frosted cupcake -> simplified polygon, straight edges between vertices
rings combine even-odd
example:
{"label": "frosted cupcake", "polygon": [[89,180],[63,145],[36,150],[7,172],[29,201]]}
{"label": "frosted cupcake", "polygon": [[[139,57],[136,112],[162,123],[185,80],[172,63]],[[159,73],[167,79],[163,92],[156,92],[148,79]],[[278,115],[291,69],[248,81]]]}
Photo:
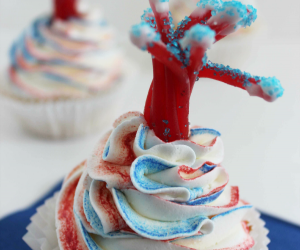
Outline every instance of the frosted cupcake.
{"label": "frosted cupcake", "polygon": [[78,5],[76,1],[55,0],[54,5],[54,14],[42,16],[35,20],[28,28],[13,44],[10,52],[11,64],[8,71],[8,79],[2,89],[5,95],[9,97],[9,102],[26,128],[33,132],[41,135],[57,137],[65,137],[83,134],[101,127],[101,123],[112,123],[110,112],[114,115],[113,111],[120,98],[121,90],[128,75],[124,69],[122,53],[116,43],[114,31],[106,22],[98,10],[89,10],[82,5]]}
{"label": "frosted cupcake", "polygon": [[[273,101],[284,94],[278,79],[253,76],[245,72],[209,62],[205,58],[205,51],[216,41],[235,30],[236,25],[250,25],[255,19],[254,10],[236,2],[218,7],[211,5],[196,9],[190,20],[184,21],[177,30],[173,30],[168,3],[157,0],[150,0],[151,9],[146,10],[141,24],[133,26],[131,33],[131,40],[136,46],[151,53],[154,67],[154,77],[147,98],[144,113],[130,112],[122,116],[115,121],[112,129],[99,141],[90,157],[70,172],[65,179],[60,192],[43,206],[33,218],[24,239],[32,249],[142,250],[182,250],[186,249],[217,250],[258,250],[267,249],[268,240],[264,222],[259,219],[259,215],[250,204],[240,198],[238,186],[228,186],[229,176],[222,163],[224,156],[224,149],[220,133],[213,129],[198,126],[190,127],[188,119],[189,111],[189,101],[195,81],[204,77],[219,80],[248,91],[250,95],[260,97],[268,101]],[[210,15],[213,8],[218,13],[214,16]],[[208,21],[206,25],[199,25],[203,19]]]}

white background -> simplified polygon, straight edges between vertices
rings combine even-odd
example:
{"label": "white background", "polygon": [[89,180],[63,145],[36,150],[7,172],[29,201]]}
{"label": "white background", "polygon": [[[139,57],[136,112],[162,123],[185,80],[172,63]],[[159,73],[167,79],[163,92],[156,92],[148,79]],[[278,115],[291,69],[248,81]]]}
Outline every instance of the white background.
{"label": "white background", "polygon": [[[300,83],[299,79],[300,57],[300,2],[296,0],[277,1],[271,0],[256,0],[259,18],[249,32],[242,32],[215,45],[209,53],[209,60],[236,67],[256,75],[269,76],[277,75],[285,89],[284,97],[271,104],[254,97],[250,98],[246,92],[209,80],[201,80],[196,84],[191,101],[190,119],[192,124],[197,124],[220,130],[225,144],[225,166],[228,170],[231,184],[240,186],[242,197],[260,209],[300,225]],[[0,218],[33,202],[62,178],[67,171],[88,156],[102,133],[96,134],[83,138],[79,138],[63,141],[50,141],[30,136],[21,129],[6,108],[1,105],[0,113]],[[142,110],[151,79],[151,61],[149,55],[133,47],[129,42],[127,35],[131,25],[139,22],[144,9],[148,6],[148,0],[99,0],[104,14],[112,25],[118,30],[119,38],[129,57],[137,61],[140,68],[140,76],[136,80],[130,96],[124,104],[120,113],[131,110]],[[7,51],[14,38],[37,16],[50,10],[51,0],[0,0],[0,68],[4,69],[8,63]]]}

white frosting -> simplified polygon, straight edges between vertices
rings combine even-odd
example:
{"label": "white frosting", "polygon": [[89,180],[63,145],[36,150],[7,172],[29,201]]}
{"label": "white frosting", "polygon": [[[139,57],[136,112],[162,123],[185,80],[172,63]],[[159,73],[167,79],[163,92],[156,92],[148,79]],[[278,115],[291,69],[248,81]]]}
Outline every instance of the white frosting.
{"label": "white frosting", "polygon": [[26,97],[47,99],[65,97],[86,97],[111,87],[116,80],[120,77],[122,64],[122,54],[120,50],[116,48],[116,43],[114,37],[114,30],[103,21],[99,16],[96,19],[90,18],[90,14],[86,14],[84,19],[55,20],[51,23],[51,18],[47,16],[37,19],[33,23],[13,45],[11,51],[11,66],[9,74],[11,82],[12,90],[18,95]]}
{"label": "white frosting", "polygon": [[[97,250],[104,249],[108,250],[121,249],[147,249],[151,250],[162,249],[170,250],[191,249],[248,249],[254,244],[253,239],[249,236],[248,229],[243,219],[250,207],[239,200],[239,192],[237,187],[225,187],[228,182],[228,175],[224,167],[220,165],[224,154],[215,151],[224,151],[219,132],[205,128],[192,128],[189,140],[181,140],[170,143],[166,143],[157,138],[149,128],[143,116],[137,112],[131,112],[120,117],[114,124],[114,129],[103,137],[87,162],[87,171],[81,168],[82,174],[77,186],[74,199],[74,212],[77,228],[73,228],[83,239],[88,249]],[[67,186],[72,176],[80,173],[74,170],[66,180],[64,190],[68,190]],[[208,157],[212,152],[219,157]],[[66,201],[61,197],[61,205]],[[210,163],[204,159],[212,159]],[[202,162],[201,166],[196,164]]]}

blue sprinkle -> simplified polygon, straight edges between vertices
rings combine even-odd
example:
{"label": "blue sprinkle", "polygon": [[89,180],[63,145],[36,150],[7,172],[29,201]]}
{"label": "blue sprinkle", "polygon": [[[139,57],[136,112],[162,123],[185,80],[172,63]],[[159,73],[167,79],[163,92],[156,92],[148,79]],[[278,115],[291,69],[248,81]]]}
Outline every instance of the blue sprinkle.
{"label": "blue sprinkle", "polygon": [[169,134],[170,130],[169,128],[166,128],[163,134],[165,136],[167,136]]}
{"label": "blue sprinkle", "polygon": [[235,14],[234,15],[234,10],[232,9],[227,11],[226,10],[226,14],[230,16],[234,16]]}
{"label": "blue sprinkle", "polygon": [[260,82],[256,83],[261,86],[262,90],[267,94],[275,99],[282,96],[284,92],[283,86],[282,88],[280,81],[276,78],[274,77],[270,77],[268,78],[262,77]]}

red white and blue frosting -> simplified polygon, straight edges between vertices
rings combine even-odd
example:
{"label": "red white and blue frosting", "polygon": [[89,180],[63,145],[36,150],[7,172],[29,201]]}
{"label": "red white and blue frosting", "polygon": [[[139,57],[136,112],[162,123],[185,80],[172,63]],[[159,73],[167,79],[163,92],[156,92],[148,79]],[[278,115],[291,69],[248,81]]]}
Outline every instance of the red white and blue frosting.
{"label": "red white and blue frosting", "polygon": [[147,249],[151,250],[208,249],[249,249],[254,245],[254,241],[250,236],[245,216],[252,207],[239,199],[239,187],[228,186],[228,175],[222,163],[224,156],[224,150],[221,135],[218,131],[209,128],[195,127],[190,129],[190,136],[188,140],[179,140],[167,143],[159,139],[149,127],[143,115],[138,112],[130,112],[117,119],[113,126],[113,130],[106,134],[99,142],[88,160],[75,168],[65,179],[59,198],[56,211],[56,223],[60,249],[119,250]]}
{"label": "red white and blue frosting", "polygon": [[9,86],[12,91],[19,96],[31,98],[48,99],[67,97],[84,97],[96,94],[111,87],[121,74],[121,68],[123,59],[121,51],[116,48],[116,43],[113,30],[100,15],[92,12],[81,18],[70,18],[66,20],[55,19],[50,16],[44,16],[37,18],[13,44],[10,51],[11,64],[9,70]]}

